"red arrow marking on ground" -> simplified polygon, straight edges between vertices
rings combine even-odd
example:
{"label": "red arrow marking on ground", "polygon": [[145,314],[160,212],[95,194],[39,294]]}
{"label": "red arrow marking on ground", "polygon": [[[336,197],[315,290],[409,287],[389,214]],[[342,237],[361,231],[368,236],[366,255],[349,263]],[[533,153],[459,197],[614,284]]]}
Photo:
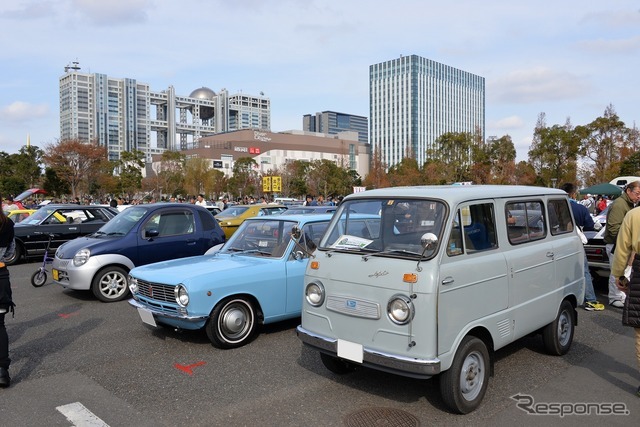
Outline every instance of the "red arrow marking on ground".
{"label": "red arrow marking on ground", "polygon": [[58,316],[62,318],[66,319],[70,317],[78,314],[78,312],[75,312],[71,313],[59,313]]}
{"label": "red arrow marking on ground", "polygon": [[193,375],[193,373],[192,368],[204,365],[207,362],[203,361],[201,361],[196,363],[188,365],[182,365],[178,363],[175,364],[174,367],[188,374],[189,375]]}

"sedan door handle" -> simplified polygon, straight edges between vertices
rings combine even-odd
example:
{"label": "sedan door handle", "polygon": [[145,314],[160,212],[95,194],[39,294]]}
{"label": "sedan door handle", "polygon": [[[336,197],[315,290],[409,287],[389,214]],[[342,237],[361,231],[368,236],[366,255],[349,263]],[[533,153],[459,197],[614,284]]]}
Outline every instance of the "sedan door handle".
{"label": "sedan door handle", "polygon": [[547,252],[546,255],[547,257],[552,258],[554,257],[554,252]]}
{"label": "sedan door handle", "polygon": [[448,285],[454,283],[454,279],[450,276],[449,276],[442,280],[442,284],[444,285]]}

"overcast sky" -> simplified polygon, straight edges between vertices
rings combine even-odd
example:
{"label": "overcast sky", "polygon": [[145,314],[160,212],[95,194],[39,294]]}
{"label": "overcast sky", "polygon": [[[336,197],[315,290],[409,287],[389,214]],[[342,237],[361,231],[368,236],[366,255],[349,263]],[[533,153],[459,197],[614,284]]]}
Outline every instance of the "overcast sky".
{"label": "overcast sky", "polygon": [[486,81],[486,136],[511,135],[520,160],[525,160],[538,114],[545,112],[548,126],[565,123],[568,117],[574,125],[587,124],[601,115],[610,103],[628,127],[640,122],[640,84],[640,3],[635,0],[498,1],[362,0],[19,0],[0,2],[0,151],[16,153],[30,135],[31,144],[42,147],[59,139],[59,78],[68,64],[78,60],[82,72],[106,74],[116,78],[133,78],[159,91],[173,85],[177,94],[185,96],[201,86],[256,95],[262,92],[271,100],[271,131],[302,129],[302,115],[327,110],[369,116],[368,66],[404,55],[416,54],[485,77]]}

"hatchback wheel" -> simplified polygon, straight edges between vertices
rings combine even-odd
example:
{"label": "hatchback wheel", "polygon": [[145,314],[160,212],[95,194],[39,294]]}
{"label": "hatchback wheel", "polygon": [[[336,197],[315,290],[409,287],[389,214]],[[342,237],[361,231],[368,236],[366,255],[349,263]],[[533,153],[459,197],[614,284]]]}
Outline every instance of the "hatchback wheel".
{"label": "hatchback wheel", "polygon": [[128,272],[121,267],[111,266],[112,267],[107,267],[97,273],[92,282],[91,289],[93,293],[100,301],[107,302],[114,302],[123,300],[129,295],[128,280]]}

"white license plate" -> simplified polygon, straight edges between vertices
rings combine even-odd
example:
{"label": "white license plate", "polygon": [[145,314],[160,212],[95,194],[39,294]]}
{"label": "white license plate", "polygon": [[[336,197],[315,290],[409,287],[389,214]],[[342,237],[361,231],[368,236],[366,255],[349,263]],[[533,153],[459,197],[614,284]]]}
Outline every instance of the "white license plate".
{"label": "white license plate", "polygon": [[143,323],[156,327],[157,325],[154,318],[152,313],[148,310],[143,308],[137,308],[138,312]]}
{"label": "white license plate", "polygon": [[344,340],[338,339],[337,348],[337,353],[338,357],[349,360],[359,363],[363,363],[363,346],[360,344],[350,342]]}

